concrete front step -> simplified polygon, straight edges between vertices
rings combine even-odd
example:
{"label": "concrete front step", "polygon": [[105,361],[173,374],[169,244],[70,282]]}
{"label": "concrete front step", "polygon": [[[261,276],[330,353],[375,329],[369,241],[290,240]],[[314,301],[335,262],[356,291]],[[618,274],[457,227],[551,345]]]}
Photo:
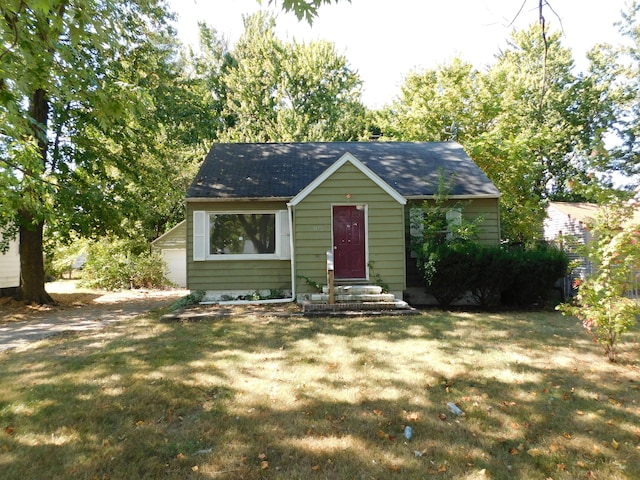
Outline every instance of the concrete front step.
{"label": "concrete front step", "polygon": [[[381,293],[373,294],[336,293],[334,299],[336,303],[386,303],[395,301],[395,296],[392,294],[385,294]],[[329,293],[323,293],[321,294],[311,294],[310,299],[313,303],[329,303]]]}
{"label": "concrete front step", "polygon": [[[376,295],[382,293],[382,287],[375,285],[336,285],[334,288],[334,293],[337,295],[341,294],[362,295]],[[327,294],[329,293],[329,288],[326,284],[323,288],[322,293]]]}
{"label": "concrete front step", "polygon": [[326,303],[319,303],[308,301],[302,302],[303,314],[310,313],[319,314],[337,312],[415,312],[406,302],[400,300],[388,302],[355,302],[330,304]]}

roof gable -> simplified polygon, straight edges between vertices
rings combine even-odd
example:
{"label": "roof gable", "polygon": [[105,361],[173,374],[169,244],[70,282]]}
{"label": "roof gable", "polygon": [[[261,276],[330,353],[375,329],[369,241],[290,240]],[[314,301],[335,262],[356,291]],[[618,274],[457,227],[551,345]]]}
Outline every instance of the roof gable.
{"label": "roof gable", "polygon": [[428,198],[438,193],[441,172],[452,181],[451,198],[498,198],[500,194],[497,189],[466,153],[461,145],[454,142],[311,142],[307,143],[214,143],[187,193],[187,201],[205,201],[248,199],[289,201],[298,195],[348,152],[364,167],[390,188],[406,199]]}
{"label": "roof gable", "polygon": [[386,183],[376,174],[350,153],[345,153],[342,157],[333,164],[317,177],[291,200],[290,205],[295,206],[301,202],[318,187],[321,185],[348,162],[351,164],[367,177],[399,203],[403,205],[406,204],[406,199]]}

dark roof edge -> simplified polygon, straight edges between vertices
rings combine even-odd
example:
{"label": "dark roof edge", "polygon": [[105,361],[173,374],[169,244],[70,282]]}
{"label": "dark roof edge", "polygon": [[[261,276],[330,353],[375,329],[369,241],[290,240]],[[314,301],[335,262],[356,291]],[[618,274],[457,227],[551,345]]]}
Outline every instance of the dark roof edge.
{"label": "dark roof edge", "polygon": [[[475,194],[453,195],[446,195],[446,199],[461,200],[486,199],[498,199],[502,196],[499,192],[498,194]],[[438,196],[434,195],[423,195],[417,196],[406,196],[405,198],[408,200],[417,200],[434,199]]]}
{"label": "dark roof edge", "polygon": [[218,197],[189,197],[185,199],[185,202],[202,203],[219,203],[233,201],[244,201],[267,202],[288,202],[294,197],[228,197],[224,198]]}

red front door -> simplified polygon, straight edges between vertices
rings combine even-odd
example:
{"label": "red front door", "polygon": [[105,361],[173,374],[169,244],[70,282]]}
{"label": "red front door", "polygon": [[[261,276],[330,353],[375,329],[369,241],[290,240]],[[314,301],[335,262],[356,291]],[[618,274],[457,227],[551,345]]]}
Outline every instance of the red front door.
{"label": "red front door", "polygon": [[366,238],[365,225],[365,215],[364,208],[358,208],[355,206],[333,206],[333,235],[334,257],[334,274],[336,279],[361,279],[366,278],[366,265],[365,242]]}

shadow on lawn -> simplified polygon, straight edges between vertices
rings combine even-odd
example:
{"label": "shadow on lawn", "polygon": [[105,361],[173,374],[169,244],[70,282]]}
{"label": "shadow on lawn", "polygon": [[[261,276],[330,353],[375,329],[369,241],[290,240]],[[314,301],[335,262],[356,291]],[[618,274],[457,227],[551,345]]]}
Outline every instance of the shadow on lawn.
{"label": "shadow on lawn", "polygon": [[[609,365],[571,319],[552,314],[500,314],[492,315],[428,313],[418,317],[342,319],[257,318],[225,318],[194,324],[143,324],[136,330],[119,325],[99,334],[62,337],[37,349],[0,356],[0,427],[0,465],[9,477],[28,478],[30,472],[47,474],[47,478],[288,478],[422,478],[437,474],[438,478],[633,478],[640,473],[637,341],[625,346],[623,365]],[[450,414],[445,407],[451,400],[465,411],[463,418]],[[413,426],[414,437],[407,442],[402,435],[405,425]]]}

